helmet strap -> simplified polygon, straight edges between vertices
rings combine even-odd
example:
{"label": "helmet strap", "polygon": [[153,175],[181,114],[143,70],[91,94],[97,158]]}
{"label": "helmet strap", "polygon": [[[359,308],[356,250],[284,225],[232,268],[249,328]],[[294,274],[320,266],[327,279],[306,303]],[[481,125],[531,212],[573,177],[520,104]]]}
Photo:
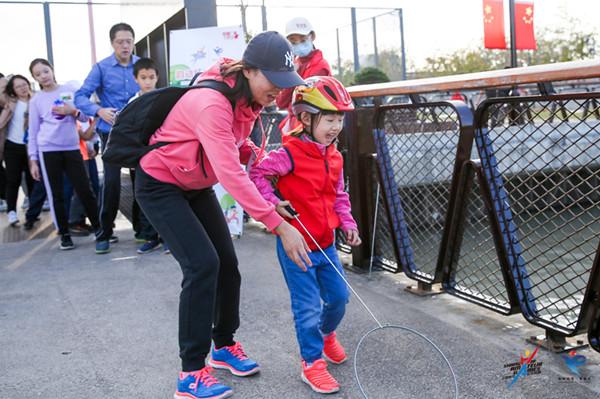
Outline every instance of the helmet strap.
{"label": "helmet strap", "polygon": [[316,140],[314,136],[315,121],[318,114],[312,114],[311,112],[310,117],[310,131],[308,132],[310,136],[313,141],[317,141]]}

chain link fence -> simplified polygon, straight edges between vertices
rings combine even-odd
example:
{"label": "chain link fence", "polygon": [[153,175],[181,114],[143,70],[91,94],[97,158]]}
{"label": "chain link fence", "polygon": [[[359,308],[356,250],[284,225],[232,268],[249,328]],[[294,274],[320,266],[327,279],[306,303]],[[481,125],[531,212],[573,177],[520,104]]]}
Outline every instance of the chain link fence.
{"label": "chain link fence", "polygon": [[502,314],[509,314],[514,312],[508,293],[509,287],[499,263],[503,260],[498,254],[495,239],[493,232],[494,226],[490,208],[484,199],[486,194],[484,189],[485,183],[479,162],[466,162],[462,169],[459,183],[461,192],[457,201],[458,210],[452,225],[457,230],[455,240],[451,247],[450,265],[444,280],[444,288],[446,292],[478,304]]}
{"label": "chain link fence", "polygon": [[510,255],[510,266],[517,288],[523,312],[536,324],[558,330],[568,334],[575,333],[580,322],[580,313],[600,235],[600,119],[598,113],[597,96],[572,95],[546,98],[516,98],[488,101],[481,107],[481,117],[477,140],[478,148],[487,178],[491,183],[493,200],[504,234],[506,250]]}
{"label": "chain link fence", "polygon": [[392,213],[393,227],[404,272],[415,279],[428,283],[438,280],[438,259],[449,202],[451,183],[461,125],[457,114],[451,104],[440,103],[418,105],[405,105],[380,108],[378,126],[383,127],[375,135],[379,166],[387,178],[383,180],[384,192]]}
{"label": "chain link fence", "polygon": [[425,283],[442,282],[446,292],[503,314],[521,313],[533,324],[566,335],[574,335],[586,328],[585,297],[592,304],[597,287],[591,287],[590,282],[600,240],[600,94],[574,93],[554,96],[510,97],[485,100],[476,111],[474,133],[464,128],[452,103],[427,103],[379,107],[374,138],[385,206],[377,210],[380,226],[376,231],[375,259],[399,259],[402,271],[410,278]]}
{"label": "chain link fence", "polygon": [[381,269],[395,273],[402,271],[396,255],[396,251],[394,245],[393,233],[390,228],[387,205],[379,182],[377,162],[372,162],[373,187],[372,192],[372,202],[377,210],[375,219],[369,229],[375,229],[371,236],[374,241],[372,264],[381,268]]}

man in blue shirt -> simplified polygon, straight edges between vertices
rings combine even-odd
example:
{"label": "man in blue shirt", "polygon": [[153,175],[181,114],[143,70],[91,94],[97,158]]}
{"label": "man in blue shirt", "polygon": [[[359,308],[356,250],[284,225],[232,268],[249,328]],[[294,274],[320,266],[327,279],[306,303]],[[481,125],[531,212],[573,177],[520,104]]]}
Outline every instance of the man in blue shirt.
{"label": "man in blue shirt", "polygon": [[[115,53],[95,64],[85,80],[82,86],[75,94],[75,106],[87,115],[99,118],[96,130],[101,139],[103,149],[105,148],[115,116],[139,90],[139,86],[135,81],[133,73],[133,65],[140,58],[133,55],[134,43],[134,30],[129,24],[120,23],[113,26],[110,30],[110,40]],[[117,242],[118,238],[113,235],[113,224],[118,211],[120,195],[120,166],[104,162],[104,183],[102,191],[102,202],[100,212],[101,229],[96,233],[96,253],[100,254],[110,252],[109,242]],[[100,101],[100,105],[91,101],[90,96],[95,92]]]}

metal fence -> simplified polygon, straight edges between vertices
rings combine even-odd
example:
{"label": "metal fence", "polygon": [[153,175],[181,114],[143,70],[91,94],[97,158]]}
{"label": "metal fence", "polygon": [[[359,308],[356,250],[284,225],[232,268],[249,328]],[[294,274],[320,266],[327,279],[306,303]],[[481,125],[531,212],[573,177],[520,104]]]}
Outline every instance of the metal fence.
{"label": "metal fence", "polygon": [[377,150],[379,167],[384,178],[382,182],[383,192],[391,211],[392,221],[401,264],[405,273],[416,280],[428,283],[439,282],[442,275],[437,273],[438,253],[441,249],[444,221],[448,211],[450,186],[461,125],[458,114],[450,103],[431,103],[424,105],[406,105],[398,107],[382,107],[378,114],[378,130],[375,134],[375,143]]}
{"label": "metal fence", "polygon": [[262,146],[263,132],[265,136],[265,151],[267,152],[279,148],[281,145],[282,139],[279,125],[288,113],[284,111],[271,110],[261,112],[259,119],[255,124],[252,131],[251,136],[252,141],[258,146]]}
{"label": "metal fence", "polygon": [[379,182],[381,177],[380,170],[376,162],[376,154],[372,158],[372,173],[373,183],[371,199],[372,202],[371,209],[375,209],[375,216],[374,223],[369,226],[370,230],[369,236],[375,239],[368,244],[373,246],[371,265],[377,266],[384,270],[390,271],[396,273],[401,270],[401,265],[396,256],[397,252],[393,233],[390,228],[390,222],[389,209],[387,205]]}
{"label": "metal fence", "polygon": [[[600,119],[596,116],[597,106],[591,114],[588,107],[599,96],[563,95],[565,96],[517,98],[486,101],[478,110],[477,145],[486,179],[489,183],[494,209],[503,233],[503,241],[523,314],[535,324],[570,334],[579,331],[581,308],[600,236]],[[494,118],[497,114],[506,115],[501,121]]]}
{"label": "metal fence", "polygon": [[390,271],[403,271],[408,277],[423,283],[442,283],[446,292],[503,314],[521,313],[530,322],[560,336],[572,336],[590,329],[590,339],[600,347],[599,273],[598,264],[600,239],[600,93],[574,93],[559,95],[486,99],[473,114],[465,103],[447,102],[383,106],[376,109],[373,136],[384,202],[384,212],[378,211],[379,225],[385,225],[392,237],[376,232],[375,259],[392,250],[401,267]]}
{"label": "metal fence", "polygon": [[[445,291],[454,295],[478,304],[502,314],[510,314],[518,311],[514,293],[504,273],[505,268],[500,268],[500,262],[505,262],[505,258],[497,253],[498,233],[494,228],[491,201],[486,195],[488,191],[481,167],[480,162],[468,160],[463,164],[460,174],[454,218],[450,233],[452,240],[448,245],[448,253],[444,270],[445,274],[443,281]],[[513,293],[512,298],[509,292]]]}

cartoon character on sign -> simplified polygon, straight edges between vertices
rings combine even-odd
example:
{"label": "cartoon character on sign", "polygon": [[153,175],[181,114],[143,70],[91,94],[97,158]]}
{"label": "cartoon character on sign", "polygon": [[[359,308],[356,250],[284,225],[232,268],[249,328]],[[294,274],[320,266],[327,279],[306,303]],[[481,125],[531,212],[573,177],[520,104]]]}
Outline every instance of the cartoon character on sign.
{"label": "cartoon character on sign", "polygon": [[206,56],[206,52],[204,47],[200,47],[196,52],[192,54],[192,62],[197,62],[200,60],[204,59]]}
{"label": "cartoon character on sign", "polygon": [[238,225],[238,211],[236,206],[236,202],[230,194],[227,193],[221,198],[220,205],[224,213],[225,218],[228,224],[230,224],[233,222]]}

